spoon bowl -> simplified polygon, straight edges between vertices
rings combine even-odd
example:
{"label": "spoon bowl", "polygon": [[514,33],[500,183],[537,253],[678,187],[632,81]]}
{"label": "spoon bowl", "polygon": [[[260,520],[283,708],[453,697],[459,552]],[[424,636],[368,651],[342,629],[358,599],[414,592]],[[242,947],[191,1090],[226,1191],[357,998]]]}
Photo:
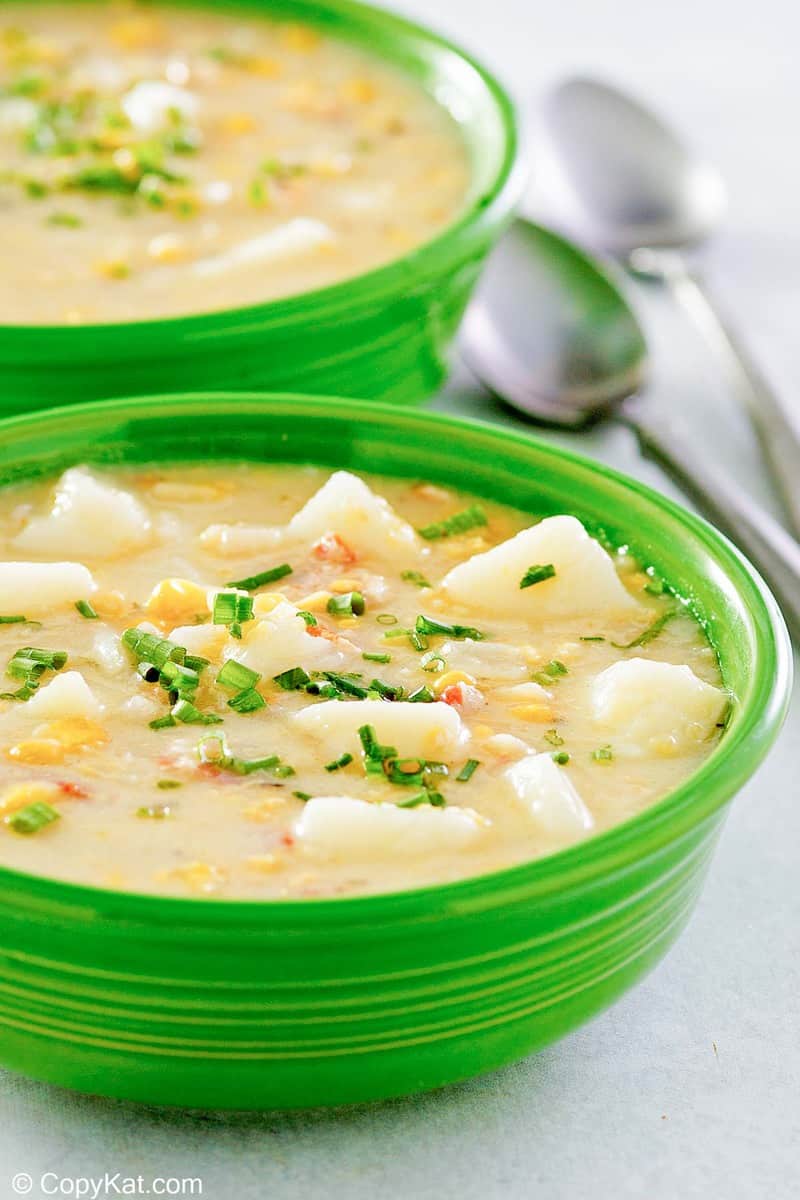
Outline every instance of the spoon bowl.
{"label": "spoon bowl", "polygon": [[545,101],[545,117],[593,234],[593,241],[614,254],[627,255],[641,248],[678,248],[703,242],[721,222],[727,206],[726,192],[721,176],[713,167],[696,159],[681,140],[657,116],[621,92],[604,83],[586,78],[573,78],[558,86]]}

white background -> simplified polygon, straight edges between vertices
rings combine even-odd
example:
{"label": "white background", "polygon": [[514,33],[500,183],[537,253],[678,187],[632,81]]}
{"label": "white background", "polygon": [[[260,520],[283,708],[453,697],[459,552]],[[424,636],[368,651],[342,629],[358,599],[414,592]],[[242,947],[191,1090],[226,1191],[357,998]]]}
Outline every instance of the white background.
{"label": "white background", "polygon": [[[769,762],[736,802],[696,916],[671,955],[637,990],[589,1026],[534,1058],[482,1080],[427,1097],[342,1113],[280,1116],[176,1115],[83,1098],[0,1074],[0,1178],[20,1170],[94,1176],[109,1168],[131,1174],[201,1176],[212,1200],[343,1196],[353,1200],[604,1197],[656,1200],[783,1200],[797,1195],[800,1100],[798,1037],[800,1033],[800,766],[798,707]],[[795,0],[670,0],[527,0],[408,0],[398,7],[451,34],[485,59],[527,105],[565,72],[590,70],[637,89],[684,129],[724,170],[733,198],[725,232],[707,253],[708,268],[777,386],[800,406],[800,210],[798,40],[800,21]],[[701,345],[657,294],[637,294],[655,350],[654,395],[683,412],[705,444],[713,446],[744,488],[769,499],[751,434]],[[641,463],[628,433],[610,428],[580,443],[588,451],[662,486],[658,471]],[[509,419],[466,386],[461,375],[439,405]],[[530,198],[531,212],[554,214],[544,169]]]}

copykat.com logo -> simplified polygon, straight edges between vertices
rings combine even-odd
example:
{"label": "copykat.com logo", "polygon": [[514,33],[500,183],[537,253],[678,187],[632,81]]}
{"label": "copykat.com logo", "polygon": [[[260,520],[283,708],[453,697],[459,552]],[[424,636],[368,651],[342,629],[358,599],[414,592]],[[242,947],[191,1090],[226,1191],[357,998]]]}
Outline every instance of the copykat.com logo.
{"label": "copykat.com logo", "polygon": [[120,1172],[107,1172],[99,1176],[62,1176],[54,1172],[46,1172],[37,1176],[21,1170],[12,1177],[11,1185],[14,1196],[30,1197],[35,1200],[41,1197],[67,1197],[71,1200],[104,1200],[108,1197],[121,1196],[184,1197],[188,1196],[201,1197],[203,1193],[203,1181],[197,1178],[127,1176]]}

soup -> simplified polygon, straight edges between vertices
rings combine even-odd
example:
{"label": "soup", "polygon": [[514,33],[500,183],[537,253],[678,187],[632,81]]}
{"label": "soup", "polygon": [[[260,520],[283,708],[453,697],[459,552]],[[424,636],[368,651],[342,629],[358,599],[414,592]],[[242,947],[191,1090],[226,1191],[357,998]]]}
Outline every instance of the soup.
{"label": "soup", "polygon": [[249,305],[325,286],[385,264],[438,234],[464,205],[469,176],[466,148],[452,117],[412,80],[358,48],[308,26],[270,21],[248,12],[221,15],[209,10],[129,5],[0,3],[0,242],[0,324],[76,324],[150,319]]}
{"label": "soup", "polygon": [[424,482],[370,479],[312,468],[235,465],[70,470],[59,479],[16,484],[0,492],[0,668],[7,676],[0,714],[0,864],[98,886],[188,896],[287,898],[350,896],[449,881],[526,861],[574,844],[640,812],[680,783],[711,753],[722,731],[728,702],[713,649],[693,616],[651,569],[599,544],[572,515],[540,519]]}

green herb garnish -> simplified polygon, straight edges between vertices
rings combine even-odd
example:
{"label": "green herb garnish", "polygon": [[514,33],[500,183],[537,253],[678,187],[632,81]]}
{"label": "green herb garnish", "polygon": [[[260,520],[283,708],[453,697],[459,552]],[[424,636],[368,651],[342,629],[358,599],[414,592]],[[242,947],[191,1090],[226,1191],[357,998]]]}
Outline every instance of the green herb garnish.
{"label": "green herb garnish", "polygon": [[414,584],[419,587],[424,588],[429,588],[433,585],[419,572],[414,570],[405,570],[401,572],[401,579]]}
{"label": "green herb garnish", "polygon": [[555,577],[556,573],[555,566],[551,563],[542,565],[534,565],[528,568],[519,584],[519,589],[525,589],[529,587]]}
{"label": "green herb garnish", "polygon": [[79,614],[86,619],[98,619],[98,614],[91,604],[85,600],[80,600],[75,603],[75,607]]}
{"label": "green herb garnish", "polygon": [[408,695],[408,703],[429,703],[434,702],[436,698],[432,690],[423,684]]}
{"label": "green herb garnish", "polygon": [[346,766],[353,761],[353,756],[350,752],[345,752],[336,759],[326,764],[324,769],[328,772],[333,772]]}
{"label": "green herb garnish", "polygon": [[554,729],[544,732],[544,740],[550,745],[556,747],[564,746],[564,738]]}
{"label": "green herb garnish", "polygon": [[533,674],[532,679],[543,687],[551,686],[554,681],[560,677],[568,674],[568,669],[563,663],[558,660],[552,660],[542,670]]}
{"label": "green herb garnish", "polygon": [[312,627],[317,626],[318,623],[316,617],[311,612],[304,610],[298,610],[297,615],[303,620],[307,627]]}
{"label": "green herb garnish", "polygon": [[475,527],[483,526],[488,523],[485,511],[479,504],[473,504],[467,508],[441,521],[430,524],[418,530],[419,535],[426,539],[431,540],[451,536],[465,532]]}
{"label": "green herb garnish", "polygon": [[27,623],[27,618],[23,615],[10,615],[8,616],[0,616],[0,625],[7,624]]}
{"label": "green herb garnish", "polygon": [[288,691],[298,690],[310,682],[310,677],[303,668],[298,666],[287,670],[273,677],[273,681],[281,688]]}
{"label": "green herb garnish", "polygon": [[366,606],[363,594],[357,591],[353,591],[337,596],[331,596],[327,603],[327,611],[336,616],[363,616]]}
{"label": "green herb garnish", "polygon": [[570,760],[570,754],[564,751],[560,751],[553,754],[552,757],[553,761],[558,765],[567,765]]}
{"label": "green herb garnish", "polygon": [[253,619],[253,599],[249,596],[244,596],[236,592],[221,592],[214,596],[212,618],[213,624],[228,626],[232,637],[240,639],[242,635],[241,624]]}
{"label": "green herb garnish", "polygon": [[591,757],[593,761],[607,763],[613,760],[614,757],[612,748],[609,744],[592,752]]}
{"label": "green herb garnish", "polygon": [[375,662],[385,664],[391,662],[391,655],[387,653],[380,653],[366,652],[362,652],[362,658],[366,661]]}
{"label": "green herb garnish", "polygon": [[670,609],[659,616],[644,632],[627,644],[611,643],[614,648],[625,650],[645,646],[655,639],[669,622],[678,615],[678,609]]}
{"label": "green herb garnish", "polygon": [[229,659],[217,675],[217,684],[232,691],[240,692],[244,690],[253,688],[261,678],[261,674],[232,659]]}
{"label": "green herb garnish", "polygon": [[376,615],[376,621],[384,625],[395,625],[398,623],[398,619],[394,614],[384,613]]}
{"label": "green herb garnish", "polygon": [[480,765],[480,760],[469,759],[462,768],[456,777],[456,781],[461,782],[466,782],[470,780]]}
{"label": "green herb garnish", "polygon": [[258,711],[266,707],[266,702],[263,696],[254,688],[247,688],[239,692],[228,701],[228,707],[241,714]]}
{"label": "green herb garnish", "polygon": [[166,778],[157,781],[156,787],[162,790],[170,790],[179,788],[183,785],[180,781]]}
{"label": "green herb garnish", "polygon": [[467,639],[476,640],[483,640],[485,635],[475,628],[456,624],[449,624],[434,618],[420,615],[416,618],[415,629],[418,634],[432,636],[444,636],[459,640]]}
{"label": "green herb garnish", "polygon": [[24,834],[32,834],[60,819],[60,813],[45,801],[37,801],[13,813],[5,819],[6,824],[17,833]]}
{"label": "green herb garnish", "polygon": [[229,588],[234,588],[246,591],[253,591],[287,576],[292,574],[293,568],[285,563],[260,573],[241,580],[228,582],[225,586]]}

